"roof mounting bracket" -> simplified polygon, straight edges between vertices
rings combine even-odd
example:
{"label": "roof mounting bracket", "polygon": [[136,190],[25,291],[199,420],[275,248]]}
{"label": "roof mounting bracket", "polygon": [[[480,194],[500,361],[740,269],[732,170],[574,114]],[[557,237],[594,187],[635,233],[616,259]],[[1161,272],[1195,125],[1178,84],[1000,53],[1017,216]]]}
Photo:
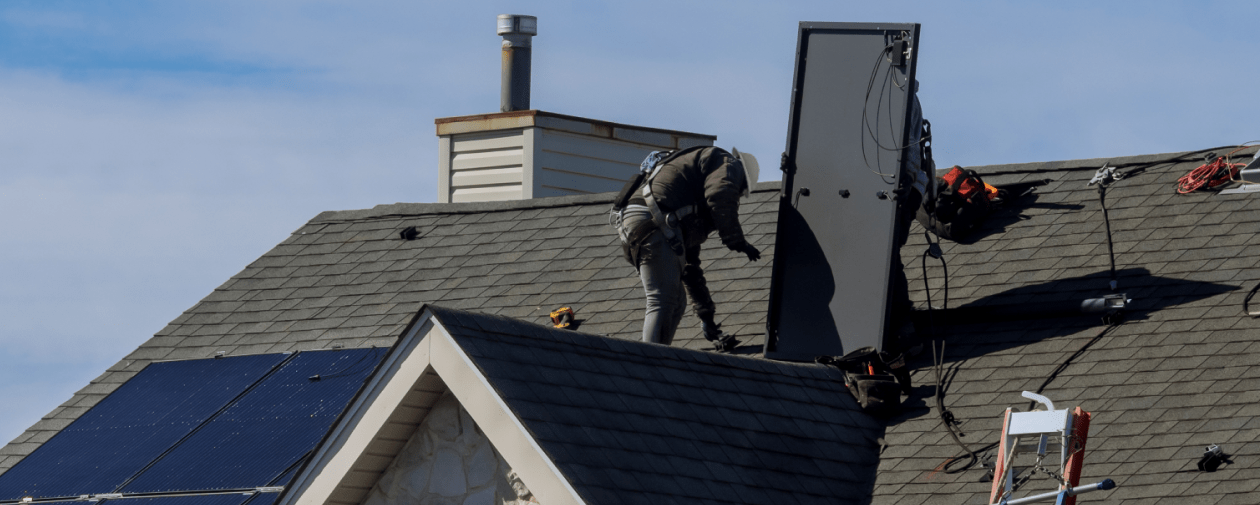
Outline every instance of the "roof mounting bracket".
{"label": "roof mounting bracket", "polygon": [[1105,186],[1110,184],[1123,178],[1124,174],[1117,174],[1114,167],[1109,166],[1106,162],[1089,181],[1088,186],[1092,186],[1096,184],[1100,184]]}

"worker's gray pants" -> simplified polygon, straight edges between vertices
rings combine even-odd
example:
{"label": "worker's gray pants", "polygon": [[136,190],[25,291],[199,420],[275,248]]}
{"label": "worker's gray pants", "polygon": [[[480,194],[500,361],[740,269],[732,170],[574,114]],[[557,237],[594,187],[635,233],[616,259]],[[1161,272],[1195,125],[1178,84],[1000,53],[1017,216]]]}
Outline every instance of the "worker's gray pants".
{"label": "worker's gray pants", "polygon": [[[659,230],[648,235],[640,249],[638,268],[646,298],[646,304],[642,340],[669,345],[685,311],[686,295],[682,281],[682,275],[685,259],[673,252]],[[633,230],[640,222],[652,220],[650,213],[645,207],[631,206],[625,210],[621,225],[623,230]]]}

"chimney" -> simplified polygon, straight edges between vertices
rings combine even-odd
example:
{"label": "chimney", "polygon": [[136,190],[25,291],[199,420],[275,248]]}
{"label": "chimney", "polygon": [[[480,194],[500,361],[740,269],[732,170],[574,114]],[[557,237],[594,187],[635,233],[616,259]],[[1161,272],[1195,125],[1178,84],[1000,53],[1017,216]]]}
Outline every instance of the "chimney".
{"label": "chimney", "polygon": [[530,109],[531,40],[537,33],[537,17],[507,14],[497,16],[497,33],[502,36],[501,110],[493,113],[435,119],[436,133],[439,138],[438,203],[497,201],[614,192],[638,173],[640,163],[651,151],[683,149],[694,146],[713,146],[716,136],[629,125]]}
{"label": "chimney", "polygon": [[504,14],[497,17],[497,34],[502,36],[501,89],[501,112],[509,112],[530,109],[530,79],[532,54],[532,37],[537,34],[537,20],[536,16]]}

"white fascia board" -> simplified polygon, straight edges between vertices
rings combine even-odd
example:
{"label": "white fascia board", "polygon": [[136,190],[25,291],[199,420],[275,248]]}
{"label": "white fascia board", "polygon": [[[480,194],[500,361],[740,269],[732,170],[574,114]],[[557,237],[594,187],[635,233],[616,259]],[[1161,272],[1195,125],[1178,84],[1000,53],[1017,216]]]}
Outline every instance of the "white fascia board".
{"label": "white fascia board", "polygon": [[[440,337],[431,340],[430,355],[432,366],[507,463],[514,470],[540,503],[551,505],[582,505],[586,504],[526,429],[459,345],[442,329]],[[441,329],[441,322],[434,320],[435,327]],[[431,332],[436,336],[440,332]]]}

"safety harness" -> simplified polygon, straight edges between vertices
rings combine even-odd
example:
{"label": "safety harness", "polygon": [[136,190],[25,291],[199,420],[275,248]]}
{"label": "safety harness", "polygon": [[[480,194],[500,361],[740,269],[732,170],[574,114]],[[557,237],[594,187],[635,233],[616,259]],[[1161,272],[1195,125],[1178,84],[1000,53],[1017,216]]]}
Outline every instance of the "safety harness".
{"label": "safety harness", "polygon": [[664,166],[664,162],[659,162],[642,184],[641,193],[652,216],[652,221],[661,232],[672,251],[680,257],[684,256],[685,250],[682,240],[680,225],[681,219],[695,212],[697,208],[695,204],[688,205],[669,213],[663,212],[656,200],[651,189],[652,182]]}
{"label": "safety harness", "polygon": [[[681,257],[685,255],[685,246],[682,239],[681,223],[682,219],[696,212],[699,207],[694,203],[666,213],[658,203],[651,189],[652,182],[668,162],[680,155],[697,148],[690,148],[662,155],[659,151],[651,153],[638,174],[628,182],[616,199],[612,210],[614,225],[619,231],[627,261],[638,268],[638,248],[653,231],[660,230],[663,237],[672,251]],[[643,197],[652,219],[637,226],[633,229],[627,229],[621,225],[631,197],[637,191]]]}

